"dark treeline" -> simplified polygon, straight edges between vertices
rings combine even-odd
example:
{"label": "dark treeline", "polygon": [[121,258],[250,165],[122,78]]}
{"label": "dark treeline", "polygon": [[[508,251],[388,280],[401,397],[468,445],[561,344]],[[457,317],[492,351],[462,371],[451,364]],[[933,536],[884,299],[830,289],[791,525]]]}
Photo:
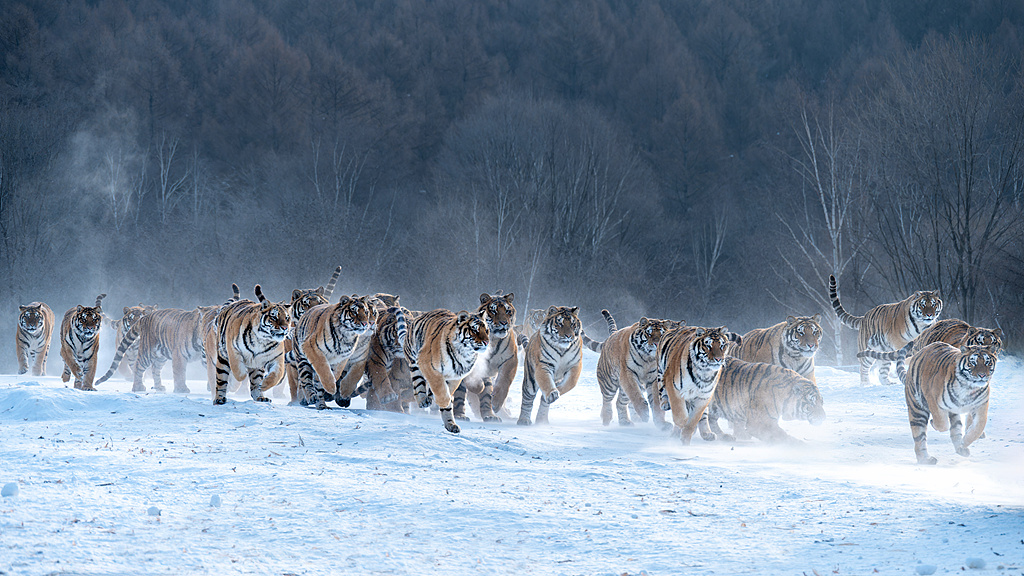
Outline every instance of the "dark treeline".
{"label": "dark treeline", "polygon": [[[324,283],[336,264],[344,266],[341,291],[399,293],[410,308],[471,308],[481,291],[514,290],[519,311],[555,304],[578,304],[594,328],[606,306],[628,323],[643,314],[744,331],[795,315],[822,314],[827,330],[821,364],[834,359],[837,329],[826,295],[827,275],[836,273],[846,308],[857,314],[920,289],[940,288],[948,304],[943,315],[1002,329],[1019,348],[1024,324],[1024,75],[1024,4],[1010,0],[901,2],[873,0],[472,1],[252,0],[6,0],[0,25],[0,323],[13,328],[17,304],[43,299],[60,315],[106,291],[111,314],[138,302],[184,307],[222,302],[234,281],[248,288],[260,281],[272,299]],[[14,354],[2,354],[0,370],[12,370]],[[843,333],[846,364],[855,339]]]}

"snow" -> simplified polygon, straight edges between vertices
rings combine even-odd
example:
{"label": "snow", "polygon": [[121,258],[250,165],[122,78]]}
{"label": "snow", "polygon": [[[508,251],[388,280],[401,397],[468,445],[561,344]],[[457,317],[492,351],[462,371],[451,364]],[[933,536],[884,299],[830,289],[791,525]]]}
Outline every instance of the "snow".
{"label": "snow", "polygon": [[[690,447],[645,422],[631,428],[601,426],[595,368],[598,356],[587,350],[581,383],[552,406],[550,426],[519,427],[511,417],[498,424],[462,423],[462,434],[448,434],[436,414],[403,415],[352,408],[319,411],[289,405],[270,394],[273,404],[255,403],[242,392],[215,408],[206,394],[130,393],[131,383],[115,379],[92,393],[66,388],[58,377],[0,376],[0,485],[16,483],[20,493],[0,499],[0,574],[514,574],[819,574],[923,574],[1024,573],[1024,363],[1004,357],[997,366],[986,437],[972,446],[969,459],[956,455],[946,435],[929,430],[929,448],[939,465],[916,465],[901,387],[874,385],[861,387],[856,373],[819,366],[817,374],[828,417],[822,426],[783,421],[783,428],[804,442],[791,445],[707,443],[696,434]],[[518,379],[508,409],[518,414]],[[203,380],[190,380],[192,391],[206,389]]]}

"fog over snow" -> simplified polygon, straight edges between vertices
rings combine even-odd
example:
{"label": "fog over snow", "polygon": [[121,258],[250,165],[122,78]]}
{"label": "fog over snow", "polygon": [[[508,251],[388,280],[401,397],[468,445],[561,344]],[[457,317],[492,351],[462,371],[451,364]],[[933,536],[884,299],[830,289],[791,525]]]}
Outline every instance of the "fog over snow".
{"label": "fog over snow", "polygon": [[[564,574],[568,575],[775,574],[1024,574],[1024,363],[1007,355],[997,365],[986,437],[972,446],[969,459],[956,455],[946,435],[929,430],[929,449],[940,463],[930,467],[916,465],[901,386],[859,386],[857,373],[821,367],[816,372],[829,418],[821,426],[785,421],[781,426],[803,443],[782,446],[702,441],[697,434],[689,447],[646,422],[631,428],[601,426],[595,368],[598,355],[586,351],[580,385],[552,405],[550,426],[519,427],[511,417],[499,424],[463,423],[461,435],[446,433],[437,414],[369,412],[356,400],[353,408],[322,411],[290,406],[280,397],[267,406],[235,394],[226,406],[213,407],[196,365],[189,395],[129,392],[131,384],[116,377],[91,394],[69,389],[56,377],[0,376],[0,483],[10,495],[0,498],[0,574]],[[61,360],[51,349],[50,374],[59,373]],[[508,407],[518,413],[518,377]]]}

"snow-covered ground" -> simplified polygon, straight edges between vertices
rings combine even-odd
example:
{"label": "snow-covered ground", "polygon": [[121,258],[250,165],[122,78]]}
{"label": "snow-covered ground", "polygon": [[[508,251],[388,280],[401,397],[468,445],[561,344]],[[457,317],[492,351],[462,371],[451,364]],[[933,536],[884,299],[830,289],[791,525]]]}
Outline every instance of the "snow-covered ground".
{"label": "snow-covered ground", "polygon": [[[928,468],[916,465],[901,387],[859,386],[857,374],[820,367],[817,374],[829,419],[821,426],[785,421],[782,426],[804,443],[779,447],[694,441],[688,448],[648,423],[629,428],[600,425],[600,399],[594,374],[597,356],[587,351],[581,385],[552,405],[551,426],[524,428],[507,419],[502,424],[465,423],[459,436],[444,432],[439,416],[424,413],[411,416],[354,409],[315,410],[287,406],[283,399],[260,405],[241,395],[216,408],[206,394],[136,393],[118,376],[91,394],[64,387],[57,377],[0,376],[0,485],[16,484],[19,494],[0,498],[0,574],[617,574],[818,574],[916,574],[933,565],[937,574],[1024,574],[1024,367],[1019,359],[1003,358],[997,368],[986,438],[974,444],[970,458],[956,456],[947,435],[929,431],[930,449],[940,464]],[[189,380],[193,391],[205,390],[205,381]],[[50,372],[60,370],[59,356],[52,355]]]}

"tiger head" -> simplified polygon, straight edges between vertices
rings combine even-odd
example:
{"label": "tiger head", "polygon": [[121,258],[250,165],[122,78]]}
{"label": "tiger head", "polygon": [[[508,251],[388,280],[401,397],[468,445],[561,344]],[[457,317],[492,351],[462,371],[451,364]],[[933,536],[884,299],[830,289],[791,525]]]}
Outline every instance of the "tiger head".
{"label": "tiger head", "polygon": [[549,306],[542,328],[544,338],[556,346],[567,347],[579,340],[582,328],[578,315],[579,307]]}
{"label": "tiger head", "polygon": [[89,307],[78,305],[73,320],[75,326],[77,331],[87,337],[91,337],[100,331],[103,321],[103,315],[100,306]]}
{"label": "tiger head", "polygon": [[939,291],[917,291],[912,297],[910,308],[910,313],[914,321],[926,327],[936,321],[943,307],[943,302],[939,295]]}
{"label": "tiger head", "polygon": [[273,302],[266,298],[260,285],[258,283],[255,287],[255,292],[260,304],[259,313],[260,317],[258,324],[260,331],[270,336],[271,340],[279,342],[283,341],[287,335],[291,324],[290,304]]}
{"label": "tiger head", "polygon": [[981,346],[961,346],[960,351],[960,357],[957,363],[958,378],[975,387],[981,387],[987,385],[993,373],[998,356],[992,348]]}
{"label": "tiger head", "polygon": [[120,322],[122,330],[126,332],[141,318],[157,309],[157,305],[146,306],[140,303],[139,306],[123,308],[123,316],[121,320],[112,322],[112,327],[116,328],[119,321]]}
{"label": "tiger head", "polygon": [[371,298],[381,303],[383,311],[388,308],[401,306],[399,302],[400,300],[400,296],[384,293],[376,293]]}
{"label": "tiger head", "polygon": [[464,310],[458,313],[456,320],[455,331],[456,341],[471,348],[476,352],[481,352],[486,349],[489,343],[489,332],[486,321],[478,314],[471,314]]}
{"label": "tiger head", "polygon": [[630,338],[630,342],[633,347],[642,354],[651,356],[656,352],[658,344],[664,335],[670,330],[681,327],[684,323],[670,320],[650,319],[643,317],[637,322],[637,328]]}
{"label": "tiger head", "polygon": [[782,420],[803,420],[815,425],[823,424],[826,416],[823,406],[823,400],[819,390],[811,381],[801,377],[792,386],[783,400],[783,405],[780,413]]}
{"label": "tiger head", "polygon": [[783,334],[783,342],[787,349],[803,357],[813,357],[817,351],[822,333],[820,322],[820,313],[809,317],[802,317],[788,316]]}
{"label": "tiger head", "polygon": [[716,328],[697,328],[693,336],[691,347],[691,352],[697,362],[702,365],[709,368],[720,368],[724,361],[729,340],[729,334],[725,326]]}
{"label": "tiger head", "polygon": [[291,302],[291,321],[296,324],[303,314],[309,309],[315,306],[328,303],[328,299],[325,295],[325,288],[321,286],[315,289],[305,290],[297,289],[293,290]]}
{"label": "tiger head", "polygon": [[486,321],[491,336],[501,339],[507,336],[515,322],[516,310],[512,304],[514,292],[502,296],[500,292],[493,296],[486,293],[480,295],[480,306],[477,311]]}
{"label": "tiger head", "polygon": [[1001,337],[1002,333],[1000,328],[990,329],[974,327],[970,327],[964,340],[964,346],[981,346],[990,348],[997,352],[1002,350],[1003,344]]}
{"label": "tiger head", "polygon": [[45,320],[42,308],[42,304],[35,303],[28,305],[23,305],[19,306],[19,317],[18,322],[21,329],[28,333],[34,333],[43,329]]}
{"label": "tiger head", "polygon": [[372,303],[372,295],[363,297],[342,295],[335,307],[335,320],[344,330],[361,334],[366,334],[372,330],[376,322],[378,313]]}

